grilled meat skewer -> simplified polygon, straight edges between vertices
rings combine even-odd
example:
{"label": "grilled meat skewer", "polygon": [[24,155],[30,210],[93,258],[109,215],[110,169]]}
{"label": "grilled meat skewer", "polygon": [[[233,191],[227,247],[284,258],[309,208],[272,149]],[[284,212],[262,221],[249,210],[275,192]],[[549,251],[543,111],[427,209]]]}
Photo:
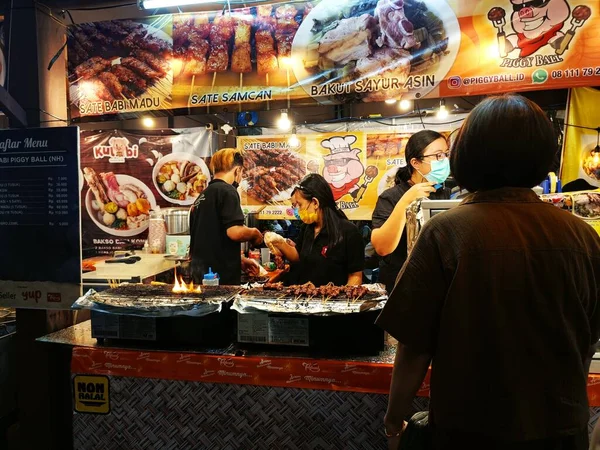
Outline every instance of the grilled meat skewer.
{"label": "grilled meat skewer", "polygon": [[150,79],[158,79],[162,77],[161,73],[155,70],[150,67],[145,63],[133,57],[126,57],[121,59],[121,64],[137,73],[145,78]]}
{"label": "grilled meat skewer", "polygon": [[80,78],[87,79],[93,78],[95,76],[99,73],[104,71],[111,65],[110,61],[101,57],[96,56],[90,58],[86,61],[75,68],[75,73],[78,79]]}

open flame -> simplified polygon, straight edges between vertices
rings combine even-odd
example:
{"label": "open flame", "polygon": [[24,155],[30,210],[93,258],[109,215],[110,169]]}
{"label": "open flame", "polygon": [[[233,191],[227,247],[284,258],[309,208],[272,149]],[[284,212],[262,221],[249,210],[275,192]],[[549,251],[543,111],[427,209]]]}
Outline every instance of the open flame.
{"label": "open flame", "polygon": [[184,282],[183,277],[177,275],[176,269],[175,268],[174,286],[172,289],[172,293],[202,293],[202,290],[200,286],[193,287],[195,286],[192,280],[189,285]]}

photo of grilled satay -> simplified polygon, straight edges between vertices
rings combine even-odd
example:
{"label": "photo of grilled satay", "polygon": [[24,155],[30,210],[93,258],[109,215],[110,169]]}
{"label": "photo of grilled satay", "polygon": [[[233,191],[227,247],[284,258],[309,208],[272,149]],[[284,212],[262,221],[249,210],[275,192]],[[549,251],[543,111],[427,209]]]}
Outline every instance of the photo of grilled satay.
{"label": "photo of grilled satay", "polygon": [[241,14],[236,17],[236,22],[234,36],[234,47],[231,60],[231,71],[237,73],[248,73],[252,71],[251,52],[251,30],[252,16],[248,14]]}
{"label": "photo of grilled satay", "polygon": [[260,150],[248,151],[244,153],[244,167],[245,167],[243,187],[248,195],[262,203],[269,203],[273,198],[285,193],[289,195],[290,188],[306,175],[306,166],[304,161],[294,152],[287,150],[262,149]]}
{"label": "photo of grilled satay", "polygon": [[272,17],[273,9],[272,5],[262,5],[257,7],[257,15],[256,22],[257,30],[255,34],[255,38],[257,65],[257,71],[261,76],[278,70],[278,64],[273,33],[277,21]]}
{"label": "photo of grilled satay", "polygon": [[113,97],[117,98],[122,98],[123,94],[124,87],[116,76],[111,72],[103,72],[98,75],[97,79],[103,83],[105,87],[109,90]]}
{"label": "photo of grilled satay", "polygon": [[133,91],[138,94],[138,95],[146,90],[148,86],[146,80],[133,72],[132,70],[122,65],[114,65],[111,69],[112,72],[117,78],[120,82],[126,85]]}
{"label": "photo of grilled satay", "polygon": [[207,65],[207,72],[211,73],[226,72],[229,64],[229,43],[234,33],[233,18],[226,12],[215,17],[211,26],[209,35],[210,49]]}
{"label": "photo of grilled satay", "polygon": [[111,65],[110,61],[99,56],[95,56],[82,63],[75,68],[75,74],[78,79],[88,79],[92,78],[107,69]]}
{"label": "photo of grilled satay", "polygon": [[168,61],[161,59],[154,54],[148,51],[139,49],[138,50],[134,50],[133,55],[141,61],[145,63],[153,69],[160,73],[164,76],[168,70]]}
{"label": "photo of grilled satay", "polygon": [[158,29],[133,20],[114,20],[95,23],[83,23],[70,27],[68,34],[69,78],[72,82],[69,95],[76,102],[107,101],[126,98],[132,99],[150,92],[150,90],[167,99],[170,95],[170,87],[165,87],[164,82],[171,83],[172,40],[165,35],[161,36]]}
{"label": "photo of grilled satay", "polygon": [[156,79],[161,78],[162,73],[153,69],[148,65],[144,62],[136,58],[132,57],[121,58],[121,64],[126,67],[132,70],[143,77],[147,79]]}
{"label": "photo of grilled satay", "polygon": [[277,44],[278,60],[280,67],[286,67],[286,60],[290,59],[292,48],[292,43],[295,35],[299,27],[299,23],[294,19],[298,11],[293,5],[284,5],[277,8],[275,12],[276,21],[275,30],[275,40]]}

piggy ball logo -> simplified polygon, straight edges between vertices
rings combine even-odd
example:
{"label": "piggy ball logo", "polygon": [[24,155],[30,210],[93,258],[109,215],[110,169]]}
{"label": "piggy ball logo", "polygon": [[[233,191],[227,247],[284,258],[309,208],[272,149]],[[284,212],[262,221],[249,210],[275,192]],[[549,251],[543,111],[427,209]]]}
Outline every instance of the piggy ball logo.
{"label": "piggy ball logo", "polygon": [[576,6],[572,11],[569,3],[565,0],[510,0],[512,11],[510,18],[510,26],[513,31],[506,35],[506,11],[500,7],[494,7],[488,13],[488,18],[497,31],[497,37],[499,53],[502,58],[513,58],[518,59],[529,58],[548,46],[553,49],[554,57],[542,60],[541,57],[536,59],[536,66],[550,64],[563,61],[560,57],[567,49],[576,32],[591,16],[590,7],[583,5]]}
{"label": "piggy ball logo", "polygon": [[361,149],[351,147],[357,140],[356,136],[351,135],[343,137],[334,137],[320,141],[322,146],[330,151],[330,154],[323,157],[324,163],[323,176],[330,186],[333,192],[336,201],[348,194],[352,195],[360,189],[358,184],[364,172],[364,167],[359,157]]}
{"label": "piggy ball logo", "polygon": [[[357,137],[353,135],[338,136],[323,140],[321,142],[322,147],[328,149],[330,153],[323,157],[324,163],[323,176],[330,186],[335,200],[341,209],[353,209],[358,207],[358,205],[366,191],[369,184],[373,182],[378,173],[377,167],[373,166],[369,166],[365,169],[359,155],[362,151],[357,148],[352,148],[353,144],[357,141]],[[346,195],[351,196],[352,202],[337,202]],[[359,183],[364,174],[362,184]]]}

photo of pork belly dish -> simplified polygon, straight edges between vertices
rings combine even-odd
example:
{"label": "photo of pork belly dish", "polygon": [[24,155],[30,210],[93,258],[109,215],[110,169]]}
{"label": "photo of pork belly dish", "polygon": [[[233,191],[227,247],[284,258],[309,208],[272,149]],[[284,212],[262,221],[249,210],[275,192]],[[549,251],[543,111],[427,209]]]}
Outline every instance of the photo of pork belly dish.
{"label": "photo of pork belly dish", "polygon": [[67,35],[68,67],[70,87],[69,91],[71,102],[77,105],[83,102],[126,100],[134,99],[146,95],[157,95],[163,98],[170,98],[172,39],[160,29],[160,23],[150,25],[130,20],[114,20],[105,22],[77,24],[69,27]]}
{"label": "photo of pork belly dish", "polygon": [[[410,89],[404,86],[410,75],[421,73],[432,73],[448,52],[449,39],[443,21],[432,8],[433,4],[414,0],[371,0],[365,1],[353,0],[337,7],[330,0],[326,0],[317,6],[299,32],[310,34],[306,47],[302,49],[304,68],[316,77],[318,83],[324,86],[333,83],[355,84],[359,81],[370,82],[375,88],[362,89],[360,93],[354,92],[330,95],[336,102],[355,101],[381,101],[391,98],[398,99]],[[310,30],[304,28],[310,25]]]}

